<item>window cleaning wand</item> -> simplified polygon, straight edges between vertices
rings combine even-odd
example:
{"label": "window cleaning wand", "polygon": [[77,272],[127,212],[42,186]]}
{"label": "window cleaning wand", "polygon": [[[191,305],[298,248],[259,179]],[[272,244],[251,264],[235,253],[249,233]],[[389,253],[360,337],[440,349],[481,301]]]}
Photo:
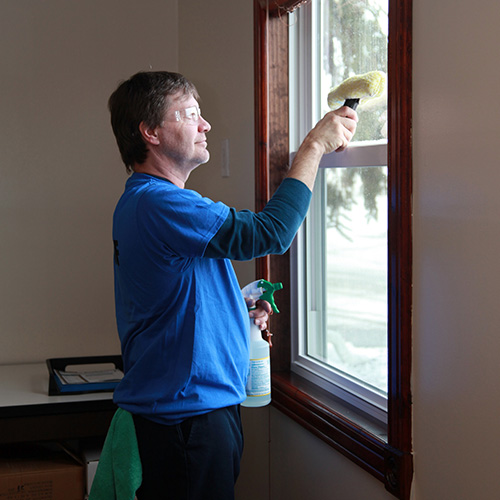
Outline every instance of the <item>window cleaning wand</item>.
{"label": "window cleaning wand", "polygon": [[386,81],[386,74],[380,71],[372,71],[365,74],[353,76],[345,80],[338,86],[330,91],[328,95],[328,104],[331,110],[337,109],[343,105],[347,106],[355,110],[359,104],[369,99],[380,97],[385,89]]}
{"label": "window cleaning wand", "polygon": [[[271,400],[270,345],[262,338],[261,331],[254,321],[251,321],[250,330],[250,356],[249,373],[246,388],[247,399],[241,405],[245,407],[260,407],[269,404]],[[274,284],[262,279],[253,282],[247,285],[241,290],[244,297],[254,300],[264,300],[269,302],[274,313],[280,313],[274,301],[274,292],[283,288],[282,282]]]}

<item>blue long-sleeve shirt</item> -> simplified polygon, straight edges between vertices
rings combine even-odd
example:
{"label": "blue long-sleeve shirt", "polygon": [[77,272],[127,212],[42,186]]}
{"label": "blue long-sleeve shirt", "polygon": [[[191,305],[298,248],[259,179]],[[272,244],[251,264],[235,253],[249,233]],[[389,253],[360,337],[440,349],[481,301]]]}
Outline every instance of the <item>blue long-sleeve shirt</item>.
{"label": "blue long-sleeve shirt", "polygon": [[[248,341],[250,320],[230,259],[247,260],[273,253],[282,253],[287,250],[307,211],[311,195],[306,185],[294,179],[286,179],[260,214],[245,210],[238,212],[220,202],[216,203],[191,190],[179,188],[166,180],[145,174],[134,173],[127,182],[125,191],[115,209],[113,224],[116,317],[126,375],[115,390],[114,401],[122,408],[160,423],[173,424],[191,416],[240,403],[245,399],[245,386],[248,373]],[[214,321],[214,311],[221,312]]]}

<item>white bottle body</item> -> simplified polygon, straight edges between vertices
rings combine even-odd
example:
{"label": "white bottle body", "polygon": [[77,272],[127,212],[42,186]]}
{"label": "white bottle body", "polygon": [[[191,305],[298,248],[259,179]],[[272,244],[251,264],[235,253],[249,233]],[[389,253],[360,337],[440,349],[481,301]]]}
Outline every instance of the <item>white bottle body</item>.
{"label": "white bottle body", "polygon": [[250,358],[249,373],[246,388],[247,398],[241,405],[245,407],[260,407],[269,404],[271,400],[270,354],[269,343],[262,338],[260,330],[252,321],[250,331]]}

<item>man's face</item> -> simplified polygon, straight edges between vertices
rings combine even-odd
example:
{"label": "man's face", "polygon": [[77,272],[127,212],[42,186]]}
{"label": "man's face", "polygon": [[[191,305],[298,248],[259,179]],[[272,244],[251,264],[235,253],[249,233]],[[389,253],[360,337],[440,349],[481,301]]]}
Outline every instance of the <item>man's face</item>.
{"label": "man's face", "polygon": [[211,125],[198,114],[199,109],[197,100],[191,95],[178,94],[170,97],[168,109],[165,114],[164,122],[158,131],[160,140],[159,151],[166,161],[173,162],[179,168],[188,173],[201,164],[208,162],[210,155],[207,149],[206,133],[211,129]]}

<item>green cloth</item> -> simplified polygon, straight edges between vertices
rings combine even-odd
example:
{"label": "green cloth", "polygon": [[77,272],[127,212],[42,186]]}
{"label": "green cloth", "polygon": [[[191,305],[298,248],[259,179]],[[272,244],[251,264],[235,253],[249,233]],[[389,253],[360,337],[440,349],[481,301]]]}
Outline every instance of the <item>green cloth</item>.
{"label": "green cloth", "polygon": [[136,492],[142,481],[142,469],[132,414],[119,408],[113,417],[103,448],[88,500],[134,500]]}

